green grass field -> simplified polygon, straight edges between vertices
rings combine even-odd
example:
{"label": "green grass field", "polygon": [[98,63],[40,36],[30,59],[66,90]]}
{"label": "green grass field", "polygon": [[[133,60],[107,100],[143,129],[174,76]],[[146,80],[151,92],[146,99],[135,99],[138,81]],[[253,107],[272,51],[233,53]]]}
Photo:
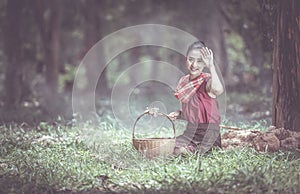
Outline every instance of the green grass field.
{"label": "green grass field", "polygon": [[[160,158],[149,160],[141,156],[133,147],[131,143],[131,133],[123,129],[111,120],[101,122],[96,128],[88,124],[79,128],[61,125],[56,123],[52,124],[41,123],[39,127],[30,130],[23,126],[2,126],[0,130],[0,193],[112,193],[116,192],[125,193],[258,193],[300,193],[300,153],[298,149],[293,152],[285,152],[262,154],[252,149],[246,148],[227,151],[223,150],[214,150],[208,154],[190,155],[186,157],[172,157],[164,159]],[[155,135],[161,135],[162,132]]]}

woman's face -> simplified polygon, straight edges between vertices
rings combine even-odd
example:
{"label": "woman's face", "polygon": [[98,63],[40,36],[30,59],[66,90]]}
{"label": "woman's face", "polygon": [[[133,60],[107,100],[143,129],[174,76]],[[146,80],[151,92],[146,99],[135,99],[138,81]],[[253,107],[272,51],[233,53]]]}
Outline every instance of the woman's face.
{"label": "woman's face", "polygon": [[190,51],[189,52],[186,59],[186,63],[188,71],[192,78],[194,78],[200,75],[205,66],[205,65],[202,59],[202,55],[200,51],[200,49],[194,49]]}

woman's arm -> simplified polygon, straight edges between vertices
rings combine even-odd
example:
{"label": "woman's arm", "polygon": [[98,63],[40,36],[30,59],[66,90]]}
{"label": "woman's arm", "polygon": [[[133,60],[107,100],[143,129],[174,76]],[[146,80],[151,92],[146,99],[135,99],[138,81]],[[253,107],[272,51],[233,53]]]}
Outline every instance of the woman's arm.
{"label": "woman's arm", "polygon": [[209,95],[214,98],[220,95],[224,92],[223,86],[216,71],[214,62],[213,61],[213,54],[212,50],[206,47],[202,49],[201,50],[203,56],[203,60],[207,67],[209,68],[211,76],[207,84],[206,89]]}
{"label": "woman's arm", "polygon": [[210,67],[211,78],[209,80],[206,86],[206,89],[209,95],[214,98],[220,95],[224,92],[223,86],[216,71],[216,70],[214,65]]}

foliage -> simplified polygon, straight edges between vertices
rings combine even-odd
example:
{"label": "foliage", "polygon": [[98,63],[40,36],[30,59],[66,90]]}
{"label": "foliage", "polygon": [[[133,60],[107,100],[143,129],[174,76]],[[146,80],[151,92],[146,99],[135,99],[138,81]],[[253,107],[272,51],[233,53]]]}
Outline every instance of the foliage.
{"label": "foliage", "polygon": [[[256,91],[252,91],[250,92],[233,92],[227,93],[227,98],[226,115],[231,119],[235,118],[234,119],[235,122],[244,122],[246,121],[251,122],[255,122],[263,120],[270,120],[271,112],[272,102],[268,94],[261,92]],[[270,125],[270,121],[267,123]]]}
{"label": "foliage", "polygon": [[[217,1],[219,10],[220,11],[230,27],[227,30],[226,37],[228,57],[229,59],[229,68],[231,68],[228,73],[232,73],[237,76],[244,86],[252,85],[254,81],[261,86],[266,87],[270,87],[271,83],[271,69],[274,35],[274,26],[275,22],[274,17],[275,16],[274,12],[276,1],[244,1],[228,0],[226,1]],[[245,73],[253,77],[250,81],[242,77]]]}
{"label": "foliage", "polygon": [[[88,124],[80,127],[80,131],[78,127],[63,126],[59,124],[51,125],[47,123],[43,123],[34,130],[29,130],[21,126],[1,127],[0,188],[1,193],[36,193],[83,192],[89,193],[101,192],[158,193],[197,193],[201,192],[208,193],[299,193],[300,161],[299,151],[261,154],[251,149],[240,149],[227,151],[223,150],[214,150],[210,153],[199,155],[189,155],[185,157],[172,157],[165,159],[160,158],[149,160],[143,157],[134,150],[131,144],[131,136],[109,117],[98,126],[92,126]],[[94,139],[83,137],[88,131],[91,135]],[[100,139],[102,134],[106,135]]]}
{"label": "foliage", "polygon": [[256,75],[257,75],[259,70],[256,66],[251,66],[251,61],[249,61],[249,51],[245,45],[244,40],[237,34],[233,32],[227,35],[227,39],[228,49],[227,49],[229,60],[229,70],[233,75],[237,75],[241,76],[246,72]]}
{"label": "foliage", "polygon": [[[152,23],[163,24],[177,27],[196,36],[203,38],[217,35],[207,33],[211,25],[216,26],[211,15],[221,12],[226,16],[215,19],[227,28],[222,29],[222,37],[213,37],[212,39],[220,44],[227,43],[224,47],[224,55],[228,55],[229,65],[227,69],[228,76],[235,75],[242,76],[243,72],[248,72],[266,80],[271,80],[269,76],[260,75],[264,71],[270,72],[271,56],[269,51],[273,49],[269,40],[272,36],[271,24],[269,18],[263,11],[273,9],[271,1],[263,1],[265,9],[261,9],[261,3],[254,1],[246,1],[242,3],[236,0],[218,1],[174,1],[166,0],[161,2],[128,0],[113,2],[105,0],[97,1],[90,0],[74,1],[67,0],[63,1],[45,1],[26,0],[26,3],[22,4],[21,20],[20,43],[15,46],[23,51],[18,60],[20,65],[19,72],[22,82],[17,87],[11,87],[12,91],[20,101],[18,105],[22,107],[25,101],[37,102],[36,109],[51,112],[51,107],[48,103],[44,103],[45,99],[49,97],[49,77],[54,77],[53,83],[58,82],[58,91],[63,96],[57,100],[57,106],[62,107],[60,99],[69,100],[76,70],[84,56],[93,45],[107,35],[122,28],[139,24]],[[184,57],[166,48],[145,46],[125,51],[112,60],[108,65],[106,70],[102,75],[107,84],[108,91],[112,89],[116,81],[131,65],[151,59],[165,62],[174,65],[184,72]],[[51,72],[48,67],[55,64],[48,64],[50,59],[46,57],[47,52],[44,47],[50,46],[53,40],[47,32],[48,42],[44,42],[42,33],[50,30],[51,17],[56,15],[50,13],[55,2],[63,9],[60,27],[53,28],[53,35],[57,35],[60,43],[57,49],[60,50],[56,57],[52,56],[53,59],[58,60],[54,75],[50,76]],[[8,65],[11,67],[17,64],[7,64],[7,57],[4,51],[6,42],[0,43],[0,89],[2,93],[0,97],[0,108],[5,106],[4,96],[8,94],[3,86],[6,79],[10,78],[18,82],[17,76],[5,76]],[[151,65],[143,72],[137,72],[135,77],[130,74],[124,74],[123,85],[136,81],[133,79],[155,75],[160,78],[166,75],[162,68]],[[2,1],[0,5],[0,33],[5,41],[10,37],[10,32],[5,36],[4,31],[7,19],[7,1]],[[266,45],[257,55],[263,58],[261,66],[252,64],[250,57],[254,48],[258,48]],[[125,40],[121,37],[106,45],[104,57],[119,44],[129,40]],[[87,76],[80,83],[80,88],[84,89],[89,86],[89,71],[79,72]],[[154,99],[157,93],[149,90]],[[229,27],[225,22],[224,18],[231,22]],[[242,82],[243,86],[249,85],[250,82]],[[159,37],[163,43],[166,37]],[[39,11],[42,17],[36,17]],[[102,86],[106,84],[97,83]],[[220,55],[219,50],[216,55]],[[41,5],[43,9],[39,9]]]}

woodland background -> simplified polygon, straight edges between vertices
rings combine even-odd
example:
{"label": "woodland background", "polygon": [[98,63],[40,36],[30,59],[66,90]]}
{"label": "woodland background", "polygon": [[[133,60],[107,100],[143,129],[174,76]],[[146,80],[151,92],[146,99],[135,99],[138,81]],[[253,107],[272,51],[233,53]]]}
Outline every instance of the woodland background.
{"label": "woodland background", "polygon": [[[300,0],[113,0],[0,0],[0,193],[264,193],[300,193],[300,154],[299,150],[300,110]],[[123,90],[132,85],[138,80],[154,75],[158,78],[174,79],[179,76],[163,71],[163,67],[154,64],[140,71],[132,65],[150,60],[165,62],[185,72],[185,57],[173,50],[156,46],[142,46],[133,48],[123,52],[111,60],[99,78],[95,93],[96,125],[91,122],[80,122],[72,109],[72,94],[75,87],[79,89],[78,93],[82,100],[77,103],[85,108],[90,109],[90,93],[94,90],[91,78],[96,76],[93,68],[80,72],[83,79],[76,85],[75,78],[78,67],[86,54],[99,40],[121,29],[140,24],[159,24],[175,27],[191,34],[206,42],[207,46],[213,49],[216,63],[221,71],[225,86],[225,93],[218,97],[220,105],[226,105],[225,112],[222,112],[222,125],[228,125],[221,128],[223,149],[214,149],[208,153],[165,158],[157,158],[150,160],[139,153],[132,145],[133,136],[131,127],[123,127],[114,114],[111,101],[115,83],[123,76],[123,80],[119,84]],[[146,81],[131,89],[128,104],[118,104],[118,108],[130,109],[132,115],[123,114],[124,118],[141,114],[149,104],[164,105],[167,113],[181,107],[173,95],[170,87],[158,81]],[[145,136],[160,137],[175,137],[169,127],[147,128],[143,125],[135,137]],[[107,57],[110,49],[126,40],[122,36],[105,46],[105,51],[95,57],[102,59]],[[185,130],[185,120],[175,120],[176,136]],[[155,37],[162,42],[167,41],[163,36]],[[129,74],[124,74],[129,69],[134,70]]]}
{"label": "woodland background", "polygon": [[[142,1],[132,0],[111,1],[107,0],[80,0],[76,1],[68,0],[21,0],[0,0],[0,92],[0,117],[2,123],[16,122],[37,123],[62,117],[68,119],[72,119],[72,87],[77,68],[84,56],[95,43],[111,33],[126,27],[141,24],[161,24],[176,27],[192,34],[205,42],[214,50],[216,61],[219,66],[224,79],[227,95],[227,117],[237,120],[259,120],[264,119],[270,124],[272,103],[272,59],[277,5],[274,1],[262,0],[248,0],[244,1],[230,0],[221,1],[191,0],[184,1],[174,0],[146,0]],[[112,87],[119,75],[130,66],[146,59],[160,60],[170,62],[185,72],[184,56],[165,48],[159,48],[151,46],[144,46],[131,49],[119,55],[110,63],[102,74],[97,85],[96,96],[97,111],[100,116],[110,110],[109,102]],[[143,100],[133,102],[144,108],[147,103],[159,98],[169,98],[171,91],[164,85],[154,82],[149,82],[138,86],[139,94]],[[146,71],[150,74],[166,75],[154,68]],[[82,85],[82,91],[88,90],[89,85],[88,80]],[[86,77],[90,77],[94,72],[85,71]],[[129,83],[134,80],[136,76],[129,76]],[[133,93],[132,99],[136,98]]]}

